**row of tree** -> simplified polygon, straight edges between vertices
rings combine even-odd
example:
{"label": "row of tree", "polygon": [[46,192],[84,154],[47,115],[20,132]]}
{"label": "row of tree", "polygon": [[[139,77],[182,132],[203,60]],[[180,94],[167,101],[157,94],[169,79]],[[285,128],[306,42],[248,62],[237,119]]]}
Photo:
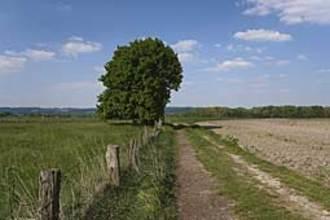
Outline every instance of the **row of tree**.
{"label": "row of tree", "polygon": [[13,116],[13,114],[9,112],[0,112],[0,118],[6,117]]}
{"label": "row of tree", "polygon": [[188,117],[218,118],[253,118],[330,118],[330,107],[316,106],[294,106],[288,105],[286,106],[271,106],[248,108],[237,108],[219,107],[197,108],[193,109],[192,111],[180,114],[181,116]]}

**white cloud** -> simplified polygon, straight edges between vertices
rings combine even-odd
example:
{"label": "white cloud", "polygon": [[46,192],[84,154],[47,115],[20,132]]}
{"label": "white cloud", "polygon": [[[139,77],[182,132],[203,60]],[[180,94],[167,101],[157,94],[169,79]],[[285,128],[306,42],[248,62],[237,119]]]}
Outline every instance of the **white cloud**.
{"label": "white cloud", "polygon": [[251,56],[250,59],[256,61],[270,61],[275,60],[275,58],[270,56],[263,56],[265,57],[259,56]]}
{"label": "white cloud", "polygon": [[13,56],[23,56],[35,61],[43,61],[50,60],[56,57],[56,53],[52,51],[42,50],[32,49],[28,49],[26,50],[21,52],[9,51],[5,51],[5,54]]}
{"label": "white cloud", "polygon": [[8,73],[18,72],[22,70],[24,67],[27,60],[26,58],[22,57],[15,57],[0,55],[0,74],[3,73],[3,74]]}
{"label": "white cloud", "polygon": [[95,66],[93,67],[95,68],[93,68],[95,72],[100,73],[104,73],[105,72],[105,68],[103,66],[99,65]]}
{"label": "white cloud", "polygon": [[259,56],[252,56],[248,59],[255,61],[261,62],[267,65],[278,66],[283,66],[287,65],[291,63],[291,61],[286,59],[278,59],[274,57],[270,56],[263,56],[265,57]]}
{"label": "white cloud", "polygon": [[60,11],[61,12],[71,12],[72,10],[72,6],[68,4],[62,3],[64,2],[59,2],[56,6],[56,10]]}
{"label": "white cloud", "polygon": [[198,41],[196,40],[182,40],[170,46],[178,53],[185,52],[190,52],[194,51],[200,47],[200,45]]}
{"label": "white cloud", "polygon": [[198,55],[198,50],[200,47],[200,43],[196,40],[182,40],[170,46],[175,50],[175,51],[178,55],[179,60],[184,63],[189,62],[191,62],[197,59]]}
{"label": "white cloud", "polygon": [[285,66],[290,64],[291,62],[290,60],[282,59],[278,59],[271,57],[270,56],[268,60],[267,57],[264,61],[266,65],[277,66]]}
{"label": "white cloud", "polygon": [[254,81],[256,82],[251,82],[247,85],[250,87],[256,89],[263,89],[268,87],[269,85],[269,83],[265,81]]}
{"label": "white cloud", "polygon": [[270,83],[270,76],[266,75],[262,75],[264,76],[257,76],[259,77],[245,79],[239,78],[217,78],[217,81],[228,84],[241,87],[243,86],[250,89],[257,90],[264,89],[268,87]]}
{"label": "white cloud", "polygon": [[269,64],[273,64],[279,66],[284,66],[289,64],[292,62],[289,60],[277,60],[272,63]]}
{"label": "white cloud", "polygon": [[239,78],[217,78],[216,80],[220,82],[226,83],[229,84],[239,84],[244,83],[244,80],[243,80]]}
{"label": "white cloud", "polygon": [[281,33],[277,31],[261,29],[249,29],[249,30],[242,32],[238,32],[234,34],[234,38],[247,41],[266,42],[282,42],[289,41],[293,39],[291,35],[289,34]]}
{"label": "white cloud", "polygon": [[229,51],[233,51],[234,49],[234,45],[232,44],[228,44],[230,45],[227,45],[226,49]]}
{"label": "white cloud", "polygon": [[85,40],[81,37],[77,36],[72,36],[67,40],[72,41],[83,41]]}
{"label": "white cloud", "polygon": [[79,54],[96,52],[101,50],[102,48],[102,44],[97,42],[87,41],[80,37],[78,37],[74,36],[74,37],[69,38],[67,42],[63,45],[62,49],[65,54],[71,56],[78,56]]}
{"label": "white cloud", "polygon": [[256,76],[258,77],[248,80],[246,83],[248,86],[249,87],[255,90],[255,91],[259,91],[267,88],[268,87],[269,87],[271,80],[271,76],[267,74],[263,74],[265,75]]}
{"label": "white cloud", "polygon": [[225,75],[222,76],[224,77],[216,78],[217,81],[230,85],[238,86],[241,88],[245,88],[245,90],[254,91],[258,92],[259,91],[263,91],[267,90],[271,86],[274,81],[280,80],[285,78],[288,76],[285,74],[273,75],[267,74],[263,74],[265,75],[260,75],[255,77],[241,78],[225,78]]}
{"label": "white cloud", "polygon": [[244,83],[244,80],[237,78],[229,78],[231,79],[227,79],[226,82],[233,84],[239,84]]}
{"label": "white cloud", "polygon": [[194,53],[186,52],[181,52],[183,53],[178,53],[178,57],[180,61],[184,63],[191,62],[196,58],[196,55]]}
{"label": "white cloud", "polygon": [[279,92],[284,93],[288,93],[292,90],[285,88],[283,88],[279,90]]}
{"label": "white cloud", "polygon": [[290,25],[303,23],[324,24],[330,24],[330,0],[246,0],[248,7],[244,12],[245,15],[249,15],[264,16],[271,14],[275,14],[279,17],[280,21]]}
{"label": "white cloud", "polygon": [[214,46],[214,47],[219,48],[223,47],[222,46],[220,43],[216,43]]}
{"label": "white cloud", "polygon": [[230,44],[226,46],[226,49],[231,52],[237,52],[241,53],[242,52],[255,53],[260,54],[264,52],[265,50],[265,48],[260,48],[248,46],[243,45],[239,44],[238,45],[232,44]]}
{"label": "white cloud", "polygon": [[252,62],[245,60],[242,58],[237,58],[230,60],[226,60],[222,62],[217,64],[216,67],[210,68],[206,70],[208,71],[229,71],[237,69],[247,69],[251,68],[255,66]]}
{"label": "white cloud", "polygon": [[322,69],[316,71],[319,73],[330,73],[330,68],[328,69]]}
{"label": "white cloud", "polygon": [[182,86],[183,87],[187,87],[191,86],[195,84],[193,81],[190,81],[184,80]]}
{"label": "white cloud", "polygon": [[307,61],[308,59],[308,57],[307,56],[303,54],[299,54],[297,57],[298,60],[303,61]]}
{"label": "white cloud", "polygon": [[39,50],[29,49],[24,52],[24,55],[33,60],[38,61],[49,60],[54,58],[56,54],[55,53],[55,52],[43,50]]}

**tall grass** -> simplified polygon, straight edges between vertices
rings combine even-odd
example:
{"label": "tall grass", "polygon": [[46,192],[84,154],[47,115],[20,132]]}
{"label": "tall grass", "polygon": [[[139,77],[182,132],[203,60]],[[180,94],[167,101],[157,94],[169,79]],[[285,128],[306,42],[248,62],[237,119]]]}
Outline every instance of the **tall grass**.
{"label": "tall grass", "polygon": [[139,172],[132,170],[126,170],[122,173],[120,186],[116,188],[110,187],[106,188],[102,194],[101,193],[90,208],[85,219],[92,220],[114,219],[118,220],[125,219],[144,219],[157,220],[165,219],[169,220],[177,218],[177,212],[174,193],[175,173],[175,144],[174,135],[172,130],[166,129],[157,140],[142,146],[140,150],[140,157]]}
{"label": "tall grass", "polygon": [[[41,170],[52,168],[57,168],[61,169],[63,176],[61,196],[61,201],[62,215],[67,219],[76,219],[83,214],[83,210],[92,200],[94,193],[100,190],[98,187],[107,181],[104,159],[105,147],[108,143],[123,145],[123,151],[126,151],[125,147],[131,137],[136,136],[141,128],[135,126],[125,125],[113,125],[89,119],[72,120],[60,119],[37,119],[14,119],[0,122],[0,219],[13,219],[21,217],[30,218],[34,217],[37,213],[38,177]],[[127,163],[123,157],[122,159],[123,164]]]}

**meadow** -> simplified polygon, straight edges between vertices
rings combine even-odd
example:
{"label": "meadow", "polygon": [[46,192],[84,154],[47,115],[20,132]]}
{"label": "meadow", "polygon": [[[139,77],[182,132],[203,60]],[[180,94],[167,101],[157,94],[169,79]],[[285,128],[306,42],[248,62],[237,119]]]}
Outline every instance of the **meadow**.
{"label": "meadow", "polygon": [[[29,217],[36,216],[37,211],[38,191],[38,177],[41,170],[52,168],[59,168],[62,172],[62,179],[61,202],[62,216],[66,219],[77,219],[81,217],[89,203],[94,200],[94,195],[97,191],[100,184],[107,181],[106,169],[104,159],[107,144],[119,144],[121,148],[121,165],[124,173],[127,167],[127,144],[131,138],[140,135],[143,130],[141,126],[134,126],[126,123],[116,124],[90,119],[83,119],[29,118],[10,118],[0,120],[0,219],[13,219],[17,217]],[[170,137],[168,134],[164,140],[168,141]],[[148,172],[153,172],[151,167]],[[174,152],[171,149],[169,153]],[[146,154],[147,159],[149,154]]]}

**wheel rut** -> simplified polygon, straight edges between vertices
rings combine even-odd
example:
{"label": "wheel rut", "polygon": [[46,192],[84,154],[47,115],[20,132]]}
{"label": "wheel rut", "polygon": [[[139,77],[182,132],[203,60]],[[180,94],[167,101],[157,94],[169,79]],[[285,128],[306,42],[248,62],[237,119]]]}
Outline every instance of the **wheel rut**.
{"label": "wheel rut", "polygon": [[[330,213],[321,206],[315,202],[311,201],[306,197],[300,194],[295,190],[289,187],[285,184],[281,182],[278,178],[274,177],[270,174],[261,170],[257,166],[246,161],[241,156],[226,152],[230,156],[232,160],[248,173],[249,175],[260,183],[261,187],[273,194],[276,194],[283,205],[288,209],[294,212],[298,212],[304,216],[305,218],[319,220],[330,220]],[[218,144],[209,137],[205,135],[203,138],[212,144],[220,149],[225,149],[226,147]]]}
{"label": "wheel rut", "polygon": [[207,172],[201,163],[196,157],[195,153],[183,130],[177,132],[177,136],[179,148],[177,170],[177,193],[179,213],[179,220],[230,220],[235,219],[229,210],[232,204],[216,192],[217,184],[213,177]]}

